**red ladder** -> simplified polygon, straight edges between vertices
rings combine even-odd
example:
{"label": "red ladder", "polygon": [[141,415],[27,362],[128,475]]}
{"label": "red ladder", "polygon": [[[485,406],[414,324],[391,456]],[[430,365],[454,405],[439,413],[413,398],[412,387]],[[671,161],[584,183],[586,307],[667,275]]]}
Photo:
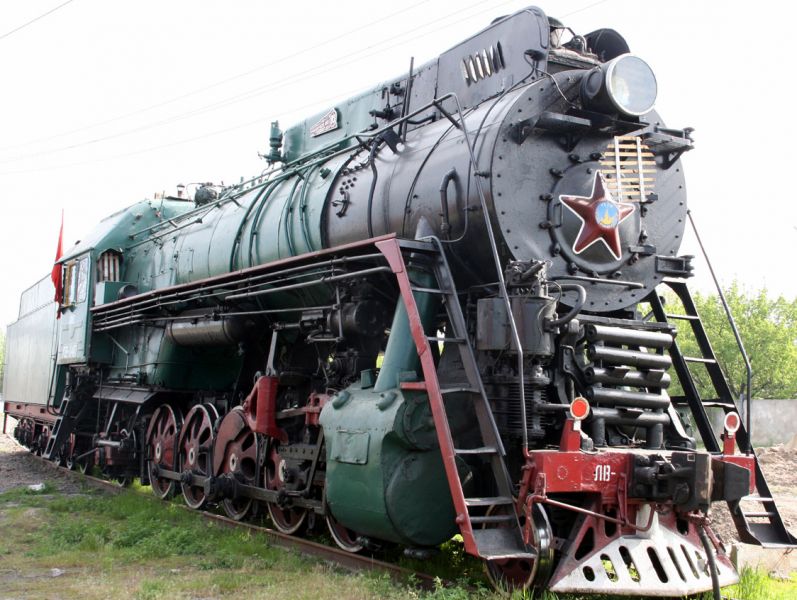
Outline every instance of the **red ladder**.
{"label": "red ladder", "polygon": [[[376,246],[386,258],[398,282],[402,300],[407,311],[411,332],[421,363],[423,381],[402,383],[401,388],[423,391],[428,395],[439,444],[456,514],[456,518],[467,553],[488,560],[514,558],[535,559],[537,554],[523,543],[522,531],[514,509],[513,486],[504,461],[505,453],[480,376],[457,293],[445,255],[437,240],[421,242],[393,239],[376,242]],[[453,393],[471,395],[482,439],[481,446],[467,448],[455,448],[443,399],[444,395]],[[481,456],[490,463],[498,495],[491,497],[471,497],[464,494],[457,467],[457,455],[470,457]],[[456,344],[468,382],[466,386],[441,388],[429,341]],[[444,339],[431,336],[424,330],[414,293],[432,293],[440,295],[447,312],[449,326]],[[438,288],[420,288],[412,285],[402,251],[409,251],[429,259]],[[475,508],[480,512],[488,506],[506,506],[511,508],[493,515],[472,515],[471,510]]]}

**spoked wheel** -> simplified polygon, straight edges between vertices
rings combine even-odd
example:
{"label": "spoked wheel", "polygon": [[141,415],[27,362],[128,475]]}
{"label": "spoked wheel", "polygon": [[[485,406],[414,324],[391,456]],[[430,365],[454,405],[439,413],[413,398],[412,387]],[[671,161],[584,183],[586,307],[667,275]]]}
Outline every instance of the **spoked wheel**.
{"label": "spoked wheel", "polygon": [[49,431],[47,427],[43,427],[39,435],[37,435],[34,441],[34,453],[38,456],[42,456],[46,448],[49,435]]}
{"label": "spoked wheel", "polygon": [[29,424],[29,419],[23,418],[18,423],[14,431],[14,437],[25,447],[31,451],[32,437],[32,431]]}
{"label": "spoked wheel", "polygon": [[129,474],[118,474],[109,478],[110,480],[118,486],[124,488],[129,487],[133,482],[134,477]]}
{"label": "spoked wheel", "polygon": [[[532,544],[536,553],[536,558],[511,558],[491,560],[485,560],[484,564],[487,576],[495,588],[501,590],[526,590],[533,586],[541,586],[545,584],[550,576],[553,560],[552,531],[546,513],[541,505],[535,504],[532,509]],[[488,513],[498,514],[504,510],[514,510],[513,506],[501,506],[494,510],[491,508]]]}
{"label": "spoked wheel", "polygon": [[49,427],[43,427],[41,437],[41,441],[39,449],[37,453],[42,456],[45,453],[48,443],[50,435],[50,431]]}
{"label": "spoked wheel", "polygon": [[175,470],[176,464],[176,455],[175,451],[177,438],[182,421],[181,413],[165,403],[157,409],[151,420],[147,431],[148,469],[150,483],[154,494],[161,499],[169,498],[175,493],[177,483],[173,480],[158,477],[156,473],[158,464],[170,470]]}
{"label": "spoked wheel", "polygon": [[[209,476],[211,469],[211,462],[210,457],[214,439],[213,426],[218,417],[218,413],[213,405],[207,404],[194,406],[186,416],[183,429],[180,435],[178,454],[181,473],[189,472],[204,477]],[[204,486],[191,483],[181,483],[182,494],[186,503],[190,508],[197,509],[203,508],[207,501]]]}
{"label": "spoked wheel", "polygon": [[95,455],[91,454],[87,456],[80,459],[74,459],[76,463],[78,471],[83,474],[91,474],[93,469],[94,463],[94,456]]}
{"label": "spoked wheel", "polygon": [[[225,416],[220,425],[216,437],[213,455],[213,473],[217,476],[226,474],[241,483],[251,486],[258,486],[259,458],[259,451],[260,445],[258,437],[248,425],[242,407],[236,407]],[[253,507],[253,498],[241,497],[243,498],[225,498],[222,503],[225,513],[234,520],[241,520],[249,514]]]}
{"label": "spoked wheel", "polygon": [[52,453],[51,459],[53,463],[60,467],[66,466],[66,461],[67,457],[71,454],[71,444],[69,443],[70,439],[65,442],[62,442],[61,446]]}
{"label": "spoked wheel", "polygon": [[[269,490],[279,491],[285,487],[286,473],[285,461],[281,456],[279,450],[279,442],[270,438],[267,448],[264,470],[264,487]],[[268,502],[268,508],[269,514],[274,525],[280,532],[287,534],[294,534],[301,528],[307,518],[307,509],[299,507],[282,507],[275,503]]]}
{"label": "spoked wheel", "polygon": [[[127,488],[133,484],[135,477],[135,473],[129,464],[123,467],[117,466],[115,467],[106,465],[103,469],[103,474],[104,478],[110,480],[120,487]],[[119,439],[123,442],[127,441],[133,449],[139,447],[135,430],[129,432],[125,429],[121,429],[118,433]],[[131,458],[138,462],[134,454]]]}
{"label": "spoked wheel", "polygon": [[326,509],[326,521],[330,534],[336,545],[345,551],[353,553],[357,553],[363,550],[364,546],[359,535],[352,530],[347,528],[337,521],[331,513],[328,507]]}
{"label": "spoked wheel", "polygon": [[70,470],[75,470],[77,466],[76,455],[77,457],[76,438],[74,433],[71,433],[69,439],[69,441],[66,447],[66,456],[64,462],[64,466]]}

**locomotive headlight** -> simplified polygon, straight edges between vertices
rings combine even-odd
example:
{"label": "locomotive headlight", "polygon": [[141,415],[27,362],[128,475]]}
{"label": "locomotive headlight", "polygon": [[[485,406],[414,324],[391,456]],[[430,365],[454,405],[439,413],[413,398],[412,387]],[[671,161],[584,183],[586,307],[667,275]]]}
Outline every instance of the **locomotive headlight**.
{"label": "locomotive headlight", "polygon": [[643,60],[631,54],[624,54],[596,68],[586,75],[582,82],[581,93],[582,101],[587,107],[600,111],[620,112],[629,116],[640,116],[650,111],[655,103],[657,92],[657,82],[652,70]]}

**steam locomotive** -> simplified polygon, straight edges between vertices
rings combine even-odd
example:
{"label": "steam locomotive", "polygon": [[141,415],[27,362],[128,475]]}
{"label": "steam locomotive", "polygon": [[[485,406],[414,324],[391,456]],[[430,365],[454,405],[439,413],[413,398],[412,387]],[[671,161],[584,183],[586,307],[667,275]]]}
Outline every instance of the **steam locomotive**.
{"label": "steam locomotive", "polygon": [[[769,493],[748,436],[684,281],[692,274],[691,257],[677,254],[688,217],[681,155],[694,147],[690,129],[669,129],[653,109],[657,91],[654,73],[613,29],[578,35],[534,7],[495,21],[431,61],[283,131],[272,123],[265,173],[232,187],[198,186],[192,200],[179,196],[142,201],[108,217],[58,261],[56,304],[49,276],[23,294],[19,319],[9,327],[4,411],[17,419],[14,436],[49,459],[125,481],[137,476],[162,499],[178,493],[192,509],[215,504],[236,520],[263,506],[278,530],[292,534],[326,523],[334,543],[353,553],[392,542],[420,556],[459,534],[467,552],[481,559],[496,586],[654,596],[691,594],[737,581],[724,544],[711,530],[708,515],[712,501],[727,501],[743,542],[793,545]],[[682,355],[673,319],[685,320],[700,343],[702,357]],[[690,373],[693,368],[707,368],[717,397],[701,398]],[[667,310],[659,293],[666,285],[684,310]],[[722,431],[715,431],[709,414],[724,414]]]}

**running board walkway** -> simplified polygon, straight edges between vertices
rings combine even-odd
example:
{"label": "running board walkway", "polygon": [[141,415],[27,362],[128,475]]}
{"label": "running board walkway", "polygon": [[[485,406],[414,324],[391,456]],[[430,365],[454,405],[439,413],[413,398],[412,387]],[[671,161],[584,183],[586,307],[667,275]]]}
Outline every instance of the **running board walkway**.
{"label": "running board walkway", "polygon": [[[741,414],[715,355],[691,294],[685,282],[665,279],[664,284],[670,287],[683,305],[684,314],[667,313],[658,295],[654,293],[649,296],[654,316],[658,322],[682,320],[689,323],[700,351],[700,356],[693,357],[684,355],[676,339],[669,349],[673,364],[684,391],[684,397],[672,397],[673,405],[689,406],[697,428],[707,450],[713,454],[721,454],[722,450],[706,410],[720,408],[726,415],[731,412]],[[780,548],[797,546],[797,540],[787,530],[770,491],[758,460],[752,448],[749,436],[744,424],[744,420],[740,418],[739,428],[735,435],[741,451],[752,454],[755,458],[755,485],[758,496],[748,496],[736,502],[729,502],[729,509],[742,542],[757,545]],[[703,399],[700,395],[688,364],[699,364],[705,367],[716,395],[714,399]],[[748,511],[742,507],[756,504],[763,507]]]}
{"label": "running board walkway", "polygon": [[[432,237],[432,241],[414,242],[393,239],[377,242],[376,245],[386,258],[398,282],[402,300],[408,313],[411,332],[421,362],[423,381],[402,383],[401,388],[423,391],[428,395],[448,481],[463,541],[467,552],[487,560],[524,559],[533,560],[537,555],[523,543],[522,531],[513,506],[513,486],[504,461],[505,453],[480,376],[451,272],[439,241]],[[481,445],[469,448],[455,448],[443,399],[445,394],[467,393],[472,399],[481,435]],[[497,495],[493,497],[469,497],[464,494],[457,467],[457,456],[480,457],[491,466]],[[430,341],[457,345],[468,382],[467,386],[442,388],[438,378]],[[449,327],[444,338],[435,337],[434,332],[424,331],[414,293],[439,294],[447,313]],[[412,260],[421,262],[430,268],[438,288],[415,287],[410,280],[403,252],[412,252]],[[497,508],[494,514],[484,514],[485,507]]]}

